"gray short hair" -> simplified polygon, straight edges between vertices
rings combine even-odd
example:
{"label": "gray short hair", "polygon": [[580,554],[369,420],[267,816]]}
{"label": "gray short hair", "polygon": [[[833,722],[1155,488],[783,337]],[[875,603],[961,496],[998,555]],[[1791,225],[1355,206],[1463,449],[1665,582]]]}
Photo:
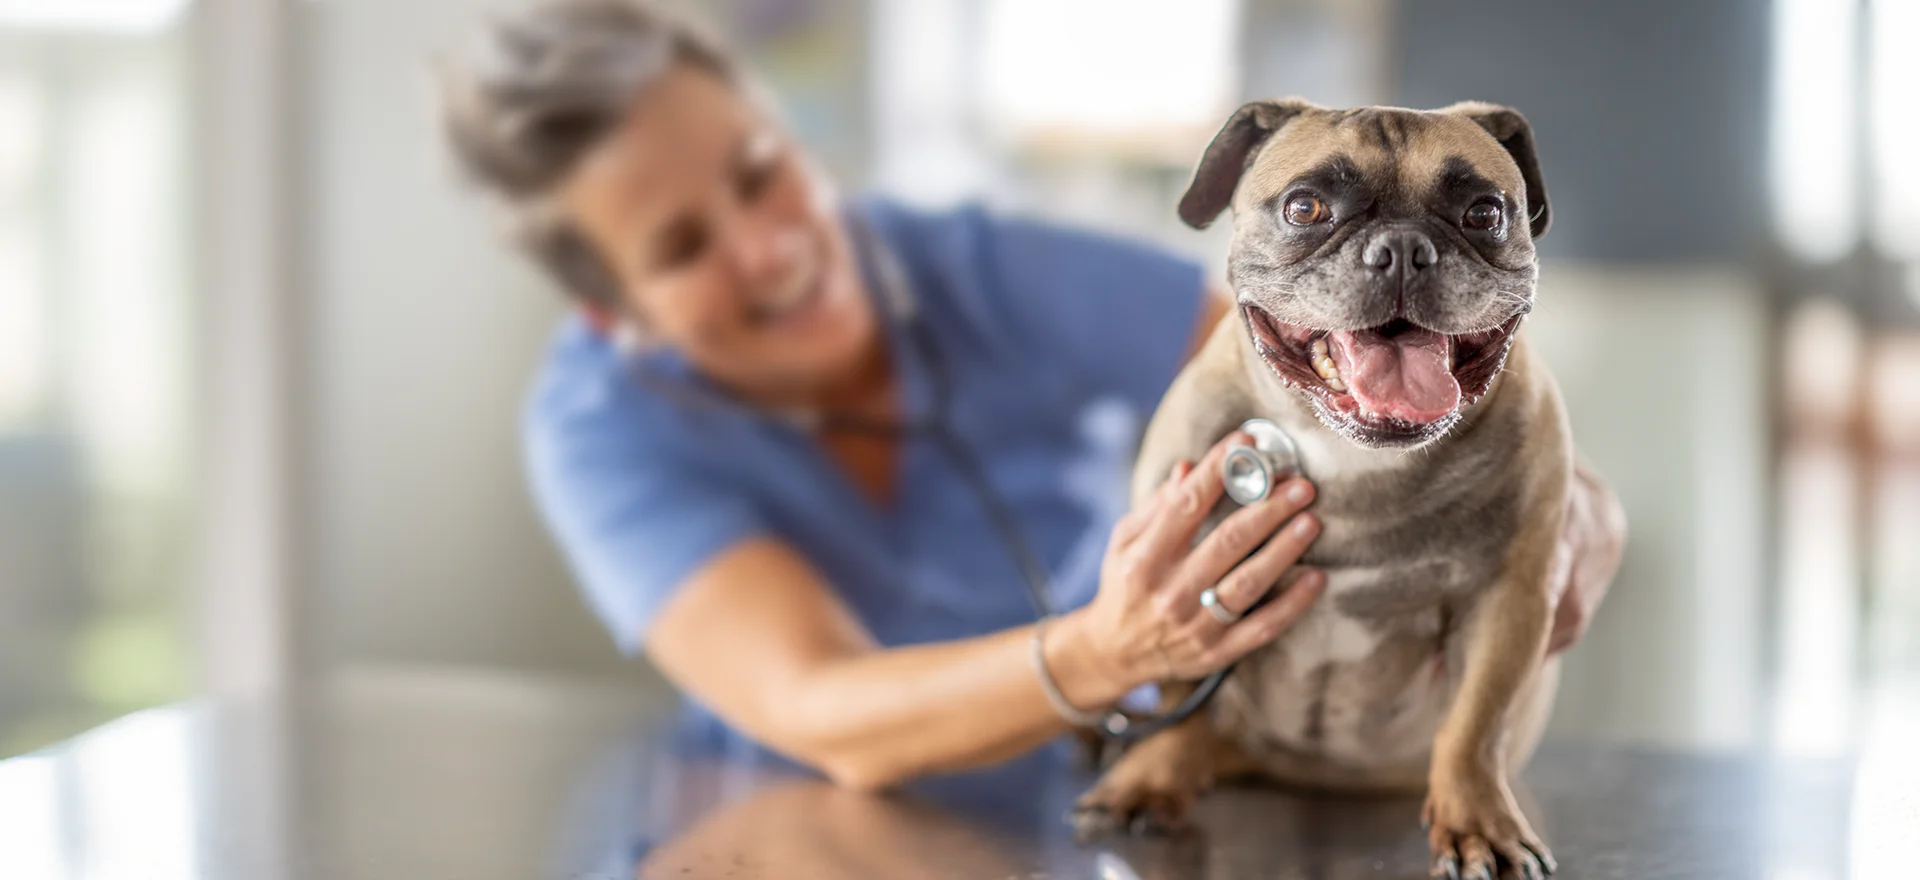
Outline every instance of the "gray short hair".
{"label": "gray short hair", "polygon": [[591,244],[554,206],[550,197],[583,157],[621,123],[638,92],[669,70],[686,64],[734,83],[738,78],[731,58],[690,23],[644,0],[547,0],[489,24],[466,53],[441,68],[443,125],[454,155],[474,180],[503,199],[512,217],[517,242],[574,297],[596,305],[614,307],[620,300],[619,282]]}

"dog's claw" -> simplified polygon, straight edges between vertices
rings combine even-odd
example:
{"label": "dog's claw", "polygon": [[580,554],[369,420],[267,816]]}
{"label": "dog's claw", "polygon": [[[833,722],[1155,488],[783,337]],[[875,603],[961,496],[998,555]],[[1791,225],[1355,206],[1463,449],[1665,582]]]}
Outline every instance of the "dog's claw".
{"label": "dog's claw", "polygon": [[1072,830],[1074,840],[1078,843],[1087,843],[1095,836],[1090,819],[1077,810],[1072,810],[1064,817],[1067,824]]}
{"label": "dog's claw", "polygon": [[1070,810],[1065,818],[1074,831],[1074,836],[1077,842],[1084,843],[1114,831],[1116,826],[1115,815],[1100,805],[1079,805]]}
{"label": "dog's claw", "polygon": [[1495,880],[1496,858],[1494,850],[1489,841],[1476,835],[1464,835],[1457,839],[1455,850],[1461,862],[1461,872],[1464,880]]}
{"label": "dog's claw", "polygon": [[1551,875],[1557,872],[1558,866],[1556,861],[1547,847],[1537,842],[1523,841],[1522,845],[1535,859],[1543,875]]}
{"label": "dog's claw", "polygon": [[1432,793],[1422,812],[1422,819],[1430,821],[1428,836],[1433,857],[1432,877],[1452,877],[1457,873],[1459,880],[1496,880],[1500,878],[1543,880],[1558,867],[1511,802],[1511,796],[1488,798],[1484,792],[1475,798],[1456,800]]}
{"label": "dog's claw", "polygon": [[1138,836],[1177,836],[1187,830],[1184,806],[1172,800],[1160,798],[1148,798],[1132,803],[1089,802],[1078,805],[1069,812],[1066,820],[1074,830],[1076,840],[1085,843],[1106,835],[1127,834]]}
{"label": "dog's claw", "polygon": [[1544,880],[1546,873],[1538,853],[1544,848],[1522,841],[1500,845],[1498,849],[1498,855],[1512,870],[1512,874],[1528,880]]}

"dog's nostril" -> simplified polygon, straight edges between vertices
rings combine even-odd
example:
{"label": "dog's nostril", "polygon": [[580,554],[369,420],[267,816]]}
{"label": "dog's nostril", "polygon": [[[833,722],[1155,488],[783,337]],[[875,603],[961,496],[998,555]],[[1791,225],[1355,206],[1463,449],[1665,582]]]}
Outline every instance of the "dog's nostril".
{"label": "dog's nostril", "polygon": [[1430,240],[1420,236],[1413,246],[1411,264],[1416,269],[1423,269],[1434,265],[1438,260],[1437,250]]}
{"label": "dog's nostril", "polygon": [[1438,260],[1437,249],[1429,238],[1419,233],[1402,231],[1384,233],[1373,239],[1363,251],[1362,260],[1365,265],[1376,270],[1396,270],[1402,267],[1414,272],[1433,266]]}
{"label": "dog's nostril", "polygon": [[1376,240],[1369,245],[1363,254],[1363,262],[1370,267],[1383,270],[1391,267],[1394,262],[1394,256],[1393,249],[1384,241]]}

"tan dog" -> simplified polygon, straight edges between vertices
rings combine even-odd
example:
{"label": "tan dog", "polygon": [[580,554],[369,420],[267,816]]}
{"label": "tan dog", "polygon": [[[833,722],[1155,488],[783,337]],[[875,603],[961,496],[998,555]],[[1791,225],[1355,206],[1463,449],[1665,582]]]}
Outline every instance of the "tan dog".
{"label": "tan dog", "polygon": [[[1317,483],[1322,532],[1303,561],[1328,573],[1327,594],[1276,642],[1245,658],[1207,712],[1144,741],[1119,759],[1075,811],[1083,833],[1172,822],[1218,777],[1249,773],[1296,785],[1343,792],[1425,789],[1435,876],[1491,879],[1501,867],[1530,878],[1552,870],[1552,858],[1516,805],[1507,777],[1531,755],[1550,710],[1558,663],[1543,660],[1552,617],[1550,581],[1570,490],[1573,453],[1555,383],[1517,334],[1533,299],[1538,267],[1532,240],[1547,231],[1549,212],[1529,125],[1513,110],[1471,102],[1432,112],[1382,108],[1335,111],[1285,99],[1249,104],[1234,114],[1207,149],[1179,209],[1187,223],[1203,227],[1231,204],[1236,218],[1228,273],[1240,306],[1174,383],[1149,427],[1133,479],[1136,505],[1153,492],[1176,460],[1194,460],[1249,417],[1270,418],[1295,437],[1306,474]],[[1168,684],[1170,701],[1192,685]]]}

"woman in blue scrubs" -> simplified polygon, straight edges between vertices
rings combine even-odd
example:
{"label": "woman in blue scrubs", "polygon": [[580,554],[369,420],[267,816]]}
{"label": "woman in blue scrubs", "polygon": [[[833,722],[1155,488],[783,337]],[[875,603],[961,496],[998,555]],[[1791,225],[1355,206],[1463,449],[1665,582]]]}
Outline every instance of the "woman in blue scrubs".
{"label": "woman in blue scrubs", "polygon": [[[445,83],[450,143],[477,180],[504,199],[523,245],[579,307],[555,339],[524,416],[527,463],[538,505],[592,605],[625,652],[643,653],[715,721],[855,787],[880,787],[923,773],[990,764],[1029,750],[1147,682],[1200,678],[1277,636],[1319,595],[1324,577],[1295,563],[1316,533],[1311,485],[1296,479],[1195,545],[1191,536],[1222,491],[1217,462],[1233,438],[1173,474],[1158,495],[1129,513],[1124,491],[1134,438],[1184,361],[1227,307],[1194,263],[1137,243],[969,209],[921,213],[881,199],[841,201],[732,61],[679,22],[632,0],[561,0],[501,20]],[[1619,530],[1604,490],[1591,481],[1568,543],[1577,559],[1555,646],[1577,635],[1618,559]],[[1049,575],[1058,616],[1037,627],[1019,562],[954,453],[927,433],[872,430],[938,417],[972,459]],[[1201,608],[1199,594],[1214,586],[1229,610],[1247,610],[1278,580],[1278,598],[1226,625]]]}

